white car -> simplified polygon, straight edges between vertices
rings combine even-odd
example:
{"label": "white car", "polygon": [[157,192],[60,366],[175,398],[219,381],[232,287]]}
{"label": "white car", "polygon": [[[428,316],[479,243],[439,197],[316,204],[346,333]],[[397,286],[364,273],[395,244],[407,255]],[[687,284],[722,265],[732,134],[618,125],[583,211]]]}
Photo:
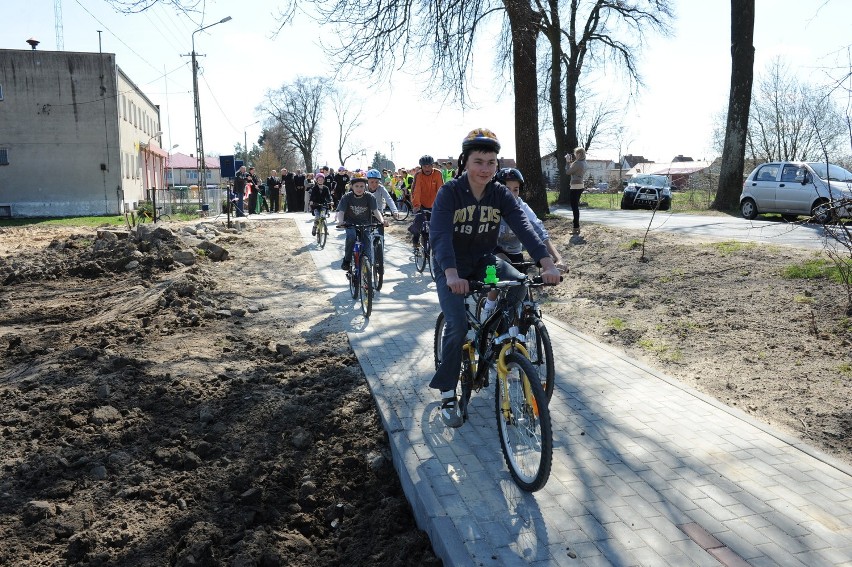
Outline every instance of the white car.
{"label": "white car", "polygon": [[837,218],[844,218],[852,216],[852,173],[839,166],[816,162],[771,162],[757,166],[745,180],[740,198],[740,210],[744,218],[753,219],[762,213],[780,213],[785,220],[791,221],[800,215],[812,217],[815,222],[824,223]]}

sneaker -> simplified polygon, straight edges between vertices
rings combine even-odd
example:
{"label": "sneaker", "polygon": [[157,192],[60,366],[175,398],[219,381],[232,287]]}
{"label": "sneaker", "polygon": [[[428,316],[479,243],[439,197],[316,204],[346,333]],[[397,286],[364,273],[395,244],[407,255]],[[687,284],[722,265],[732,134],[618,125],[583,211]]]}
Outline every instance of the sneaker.
{"label": "sneaker", "polygon": [[456,428],[462,426],[464,421],[458,406],[458,400],[453,389],[453,391],[442,392],[441,418],[444,424],[448,427]]}
{"label": "sneaker", "polygon": [[312,236],[315,236],[317,231],[317,228],[315,224],[312,228],[312,233],[311,231]]}
{"label": "sneaker", "polygon": [[340,269],[345,271],[349,271],[350,267],[350,262],[343,260],[341,264]]}

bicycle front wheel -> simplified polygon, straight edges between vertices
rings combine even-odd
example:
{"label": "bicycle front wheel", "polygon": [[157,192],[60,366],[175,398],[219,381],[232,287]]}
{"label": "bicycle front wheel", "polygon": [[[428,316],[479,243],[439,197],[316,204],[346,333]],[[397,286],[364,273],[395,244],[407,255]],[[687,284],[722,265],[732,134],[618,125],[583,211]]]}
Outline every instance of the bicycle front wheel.
{"label": "bicycle front wheel", "polygon": [[552,430],[546,395],[529,360],[519,353],[509,353],[505,358],[508,371],[506,377],[496,381],[496,409],[498,428],[503,454],[511,476],[521,489],[531,492],[541,489],[546,483],[550,474],[552,459]]}
{"label": "bicycle front wheel", "polygon": [[422,243],[422,238],[420,243],[415,246],[415,264],[416,268],[419,273],[423,273],[426,266],[427,260],[426,251]]}
{"label": "bicycle front wheel", "polygon": [[526,335],[526,347],[529,355],[529,359],[535,370],[546,396],[548,402],[552,399],[555,381],[555,366],[553,353],[553,349],[549,333],[542,320],[537,320],[534,324],[530,325]]}
{"label": "bicycle front wheel", "polygon": [[442,348],[445,324],[445,318],[442,311],[438,316],[435,327],[433,349],[435,367],[436,371],[442,360],[441,348]]}
{"label": "bicycle front wheel", "polygon": [[384,269],[383,260],[383,250],[381,241],[377,238],[373,243],[373,286],[376,291],[381,290],[383,279],[383,273]]}
{"label": "bicycle front wheel", "polygon": [[373,296],[372,279],[372,269],[370,260],[367,258],[362,258],[360,290],[361,309],[365,318],[369,318],[371,313]]}
{"label": "bicycle front wheel", "polygon": [[432,281],[435,281],[435,275],[432,264],[431,249],[431,243],[427,240],[425,247],[425,251],[424,256],[425,256],[426,264],[428,265],[429,271]]}
{"label": "bicycle front wheel", "polygon": [[320,249],[323,249],[326,243],[328,234],[328,229],[325,220],[321,217],[317,224],[316,236],[317,240],[317,244]]}
{"label": "bicycle front wheel", "polygon": [[398,216],[397,220],[401,222],[407,220],[411,212],[411,208],[407,201],[401,200],[397,203]]}
{"label": "bicycle front wheel", "polygon": [[357,273],[356,267],[354,266],[349,269],[346,274],[348,280],[351,297],[354,299],[358,299],[359,295],[359,279]]}

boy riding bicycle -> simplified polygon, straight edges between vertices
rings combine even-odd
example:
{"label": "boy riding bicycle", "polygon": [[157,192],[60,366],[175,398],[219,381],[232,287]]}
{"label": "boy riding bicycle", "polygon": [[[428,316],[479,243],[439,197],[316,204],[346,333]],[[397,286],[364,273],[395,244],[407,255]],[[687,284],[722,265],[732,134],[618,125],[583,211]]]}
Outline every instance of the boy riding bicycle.
{"label": "boy riding bicycle", "polygon": [[[482,280],[487,265],[496,265],[498,278],[505,280],[522,278],[510,264],[494,256],[501,218],[505,220],[522,242],[532,258],[542,266],[542,280],[550,285],[560,281],[559,271],[516,200],[505,186],[494,181],[500,144],[494,133],[486,129],[475,129],[463,141],[457,177],[444,185],[435,198],[430,225],[430,235],[436,268],[436,280],[439,302],[445,317],[445,325],[440,364],[429,386],[441,391],[441,418],[448,427],[460,427],[464,420],[459,411],[456,391],[461,365],[462,347],[467,331],[464,295],[469,292],[469,279]],[[507,297],[512,305],[518,305],[526,291],[522,285],[509,290]]]}
{"label": "boy riding bicycle", "polygon": [[[377,219],[378,223],[387,226],[387,222],[378,208],[375,197],[366,191],[367,182],[365,178],[357,177],[350,180],[351,191],[345,194],[340,201],[336,214],[336,222],[339,228],[345,223],[350,224],[368,224],[372,218]],[[356,228],[352,226],[346,226],[346,239],[344,256],[341,266],[341,270],[349,270],[356,236]],[[367,241],[361,240],[366,249],[368,245]],[[362,234],[362,238],[366,238],[366,234]]]}

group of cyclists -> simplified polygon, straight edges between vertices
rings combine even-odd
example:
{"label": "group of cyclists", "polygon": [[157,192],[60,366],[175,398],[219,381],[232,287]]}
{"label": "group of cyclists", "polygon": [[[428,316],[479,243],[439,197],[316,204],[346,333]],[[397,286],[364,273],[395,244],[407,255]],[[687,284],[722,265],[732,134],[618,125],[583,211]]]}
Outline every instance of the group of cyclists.
{"label": "group of cyclists", "polygon": [[[420,170],[414,176],[410,200],[416,214],[415,223],[429,223],[433,267],[440,306],[445,318],[445,327],[440,363],[429,385],[441,392],[441,419],[449,428],[463,425],[456,392],[461,364],[462,347],[467,331],[464,297],[470,291],[469,280],[483,280],[488,266],[496,266],[496,276],[502,280],[520,279],[522,275],[511,264],[520,259],[524,249],[540,267],[542,282],[549,284],[558,283],[565,268],[561,257],[540,220],[520,196],[524,183],[523,175],[516,168],[498,169],[499,140],[491,130],[480,128],[469,133],[462,142],[462,152],[458,160],[458,171],[447,181],[431,156],[425,155],[419,160]],[[395,218],[397,213],[394,199],[382,184],[382,173],[374,169],[350,179],[350,191],[343,196],[336,208],[336,223],[347,231],[341,269],[349,271],[357,233],[356,226],[376,222],[382,230],[388,223],[383,213],[386,204]],[[315,216],[331,203],[327,193],[311,191],[311,206]],[[509,293],[508,298],[511,305],[518,305],[523,298],[524,287],[515,287]],[[496,306],[492,296],[484,307],[484,317]],[[412,230],[414,247],[418,246],[419,230]]]}

